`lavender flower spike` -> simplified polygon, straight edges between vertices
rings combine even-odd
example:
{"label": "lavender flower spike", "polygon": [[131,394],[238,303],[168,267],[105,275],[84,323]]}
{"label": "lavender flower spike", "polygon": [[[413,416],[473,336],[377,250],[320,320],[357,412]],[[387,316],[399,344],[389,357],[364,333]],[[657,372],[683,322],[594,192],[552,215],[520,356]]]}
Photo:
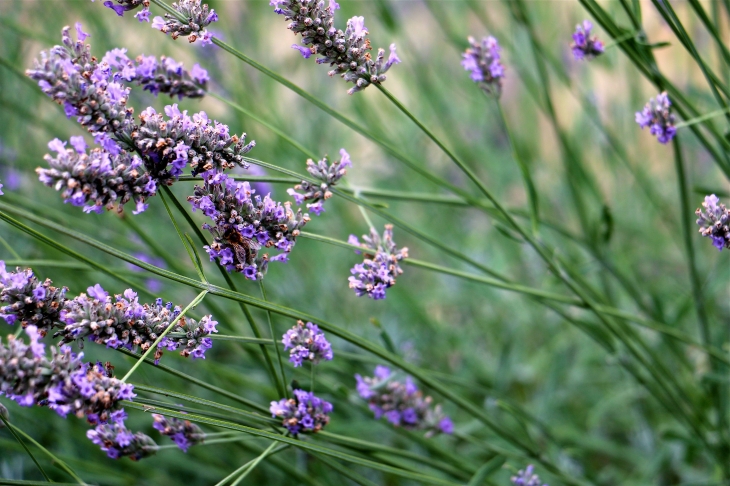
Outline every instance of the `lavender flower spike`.
{"label": "lavender flower spike", "polygon": [[187,420],[182,420],[175,418],[168,418],[162,415],[156,414],[151,414],[154,420],[153,427],[163,435],[170,437],[183,452],[187,452],[189,447],[203,442],[206,434],[196,425]]}
{"label": "lavender flower spike", "polygon": [[363,399],[368,400],[369,408],[374,412],[376,420],[384,417],[392,424],[397,427],[403,427],[410,430],[426,430],[426,437],[430,437],[438,433],[453,434],[453,423],[449,417],[443,414],[440,404],[432,408],[432,400],[430,396],[424,397],[408,375],[403,381],[396,380],[396,376],[386,366],[376,366],[373,377],[363,377],[359,374],[355,375],[357,382],[357,392]]}
{"label": "lavender flower spike", "polygon": [[501,49],[496,38],[491,36],[483,38],[481,42],[477,42],[471,35],[468,39],[470,46],[462,56],[461,64],[466,70],[471,72],[470,76],[473,81],[479,84],[480,88],[486,93],[497,97],[501,95],[504,72],[504,68],[501,62],[500,53]]}
{"label": "lavender flower spike", "polygon": [[142,161],[138,156],[123,152],[113,155],[101,149],[93,149],[87,154],[85,144],[80,137],[71,137],[74,150],[65,148],[65,142],[55,139],[48,144],[49,149],[57,152],[56,156],[47,155],[43,158],[51,165],[49,169],[37,168],[36,172],[41,182],[61,192],[65,202],[69,202],[75,206],[83,206],[84,212],[102,212],[104,208],[111,209],[116,205],[118,212],[122,212],[124,205],[130,201],[135,202],[136,208],[132,214],[138,214],[147,208],[146,200],[156,194],[156,184],[146,172]]}
{"label": "lavender flower spike", "polygon": [[349,287],[353,289],[358,297],[366,295],[375,300],[385,299],[386,295],[385,290],[396,284],[396,277],[404,272],[399,265],[400,261],[408,257],[408,248],[398,249],[392,239],[392,225],[387,224],[382,239],[372,227],[370,236],[363,235],[363,244],[352,234],[348,240],[349,243],[361,246],[365,249],[365,258],[362,264],[357,264],[350,270],[352,274],[349,278]]}
{"label": "lavender flower spike", "polygon": [[106,452],[108,457],[112,459],[118,459],[122,457],[128,457],[134,461],[153,455],[157,452],[158,448],[157,444],[148,436],[140,432],[134,433],[125,427],[123,421],[119,420],[111,423],[98,425],[95,429],[87,431],[87,436],[94,444],[99,445],[102,451]]}
{"label": "lavender flower spike", "polygon": [[676,134],[675,119],[675,115],[671,113],[671,103],[666,92],[661,92],[655,99],[651,98],[642,111],[635,113],[635,120],[642,129],[648,126],[650,127],[650,133],[657,136],[658,141],[663,144],[666,144],[672,140]]}
{"label": "lavender flower spike", "polygon": [[302,366],[304,361],[309,361],[314,365],[318,364],[321,360],[333,360],[333,354],[331,345],[327,340],[323,332],[319,330],[318,326],[310,322],[305,323],[300,320],[295,326],[287,331],[283,336],[282,342],[285,350],[290,349],[290,361],[297,367]]}
{"label": "lavender flower spike", "polygon": [[50,360],[45,354],[44,345],[38,341],[40,334],[35,326],[28,326],[25,331],[30,337],[30,343],[26,344],[12,335],[7,337],[7,346],[0,341],[0,392],[23,406],[41,405],[47,406],[63,417],[72,413],[79,417],[86,416],[91,423],[106,422],[121,410],[119,400],[130,400],[134,397],[133,386],[111,377],[106,369],[99,364],[82,363],[83,353],[73,354],[69,346],[52,347]]}
{"label": "lavender flower spike", "polygon": [[[246,278],[253,280],[262,279],[267,270],[269,261],[287,261],[287,255],[293,248],[301,229],[310,219],[308,214],[303,214],[300,210],[294,213],[289,202],[282,204],[273,200],[267,195],[262,198],[254,193],[248,182],[239,183],[222,173],[211,171],[203,174],[204,186],[195,186],[194,195],[187,197],[194,211],[199,209],[216,223],[212,226],[206,223],[203,228],[209,230],[214,237],[213,243],[209,246],[205,247],[212,261],[216,259],[228,270],[243,273]],[[281,253],[273,257],[259,251],[263,248],[277,248]]]}
{"label": "lavender flower spike", "polygon": [[[140,55],[133,61],[125,56],[115,59],[114,66],[124,81],[136,83],[156,96],[161,93],[168,94],[172,97],[177,96],[180,100],[184,98],[200,98],[205,96],[208,82],[210,78],[206,70],[198,64],[194,64],[190,71],[185,70],[182,63],[179,63],[170,57],[161,56],[158,62],[155,56],[148,56]],[[112,50],[103,58],[106,60]]]}
{"label": "lavender flower spike", "polygon": [[291,434],[295,436],[301,433],[316,433],[329,423],[329,414],[333,409],[332,404],[317,397],[312,393],[298,389],[294,389],[294,398],[271,402],[270,410],[273,418],[282,418],[282,424]]}
{"label": "lavender flower spike", "polygon": [[[144,10],[148,10],[150,4],[150,0],[107,0],[103,2],[104,6],[113,10],[118,16],[122,16],[125,12],[134,10],[143,5]],[[96,0],[92,0],[93,3]],[[136,16],[140,14],[134,15]]]}
{"label": "lavender flower spike", "polygon": [[15,272],[7,272],[4,261],[0,260],[0,317],[11,325],[19,321],[23,328],[33,324],[43,336],[56,325],[65,302],[66,287],[58,288],[54,287],[50,279],[40,282],[35,276],[31,269],[22,270],[18,267]]}
{"label": "lavender flower spike", "polygon": [[695,213],[698,217],[696,222],[700,227],[699,231],[702,236],[710,238],[714,246],[720,251],[724,248],[730,249],[730,209],[727,209],[725,205],[719,203],[719,198],[715,195],[706,196],[702,205],[706,211],[698,208]]}
{"label": "lavender flower spike", "polygon": [[[132,349],[137,346],[146,351],[181,312],[180,306],[173,307],[172,303],[163,304],[162,299],[157,299],[154,304],[140,304],[136,293],[128,288],[123,295],[110,296],[98,285],[87,289],[88,295],[83,293],[67,303],[61,317],[66,326],[54,336],[61,336],[63,343],[77,342],[82,345],[84,337],[96,343],[115,349],[121,347]],[[168,335],[159,342],[154,357],[157,365],[165,349],[172,351],[182,348],[181,355],[185,357],[204,358],[205,351],[212,347],[212,341],[207,335],[216,332],[217,323],[209,316],[205,316],[199,321],[186,317],[179,318],[173,330],[184,334],[179,337]]]}
{"label": "lavender flower spike", "polygon": [[546,484],[540,484],[542,483],[538,475],[534,474],[534,469],[532,465],[528,465],[524,470],[519,470],[517,475],[511,477],[511,481],[514,485],[519,486],[549,486]]}
{"label": "lavender flower spike", "polygon": [[338,74],[348,82],[356,85],[347,92],[352,94],[365,88],[371,84],[380,84],[386,80],[385,74],[392,65],[400,62],[393,43],[390,47],[390,55],[386,60],[384,49],[379,49],[375,60],[372,59],[370,41],[366,38],[368,31],[364,24],[364,17],[357,16],[347,20],[347,26],[344,32],[334,27],[334,11],[340,8],[336,1],[331,0],[326,8],[324,0],[271,0],[270,5],[275,7],[275,13],[285,16],[285,20],[292,22],[287,27],[296,34],[301,34],[303,46],[293,45],[306,59],[313,54],[319,55],[316,61],[319,64],[328,64],[334,68],[328,74],[332,76]]}
{"label": "lavender flower spike", "polygon": [[206,30],[206,27],[213,22],[218,21],[218,16],[213,9],[210,9],[207,4],[201,4],[201,0],[179,0],[172,4],[172,8],[178,12],[186,20],[182,23],[177,17],[170,14],[165,14],[164,19],[160,16],[153,18],[152,27],[170,35],[173,39],[177,39],[180,35],[187,36],[190,43],[195,42],[199,37],[202,45],[211,44],[212,34]]}
{"label": "lavender flower spike", "polygon": [[583,23],[576,26],[576,30],[572,37],[573,37],[573,42],[571,45],[571,50],[576,60],[591,60],[604,52],[604,44],[595,36],[590,36],[593,25],[590,21],[584,19]]}
{"label": "lavender flower spike", "polygon": [[[315,178],[322,182],[318,186],[307,181],[303,181],[292,188],[287,189],[287,193],[294,198],[298,206],[305,201],[314,201],[310,204],[307,204],[307,208],[318,216],[324,209],[322,203],[333,195],[328,188],[335,186],[340,179],[345,176],[347,167],[353,166],[349,155],[344,148],[340,150],[341,159],[329,165],[327,156],[315,163],[312,159],[307,159],[307,171]],[[295,191],[304,191],[303,195]]]}

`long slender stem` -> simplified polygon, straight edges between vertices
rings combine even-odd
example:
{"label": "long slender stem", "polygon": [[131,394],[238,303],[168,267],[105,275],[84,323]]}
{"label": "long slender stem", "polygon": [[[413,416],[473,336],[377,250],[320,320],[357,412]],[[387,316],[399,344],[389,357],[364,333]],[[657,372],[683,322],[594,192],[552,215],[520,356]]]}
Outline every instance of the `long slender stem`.
{"label": "long slender stem", "polygon": [[47,482],[52,482],[48,475],[30,450],[25,443],[21,438],[16,432],[16,428],[10,424],[8,420],[0,412],[0,419],[16,440],[23,448],[34,463]]}
{"label": "long slender stem", "polygon": [[[281,354],[273,327],[273,321],[271,313],[268,309],[266,312],[269,326],[270,335],[275,344],[274,346],[281,375],[281,383],[278,379],[277,383],[279,386],[279,393],[282,398],[287,396],[286,385],[286,375],[282,360]],[[263,300],[268,301],[264,284],[263,279],[259,281],[259,284]]]}
{"label": "long slender stem", "polygon": [[256,459],[252,461],[251,465],[230,485],[235,486],[239,484],[244,479],[255,469],[262,460],[272,453],[277,444],[276,442],[272,442],[267,449],[264,450]]}

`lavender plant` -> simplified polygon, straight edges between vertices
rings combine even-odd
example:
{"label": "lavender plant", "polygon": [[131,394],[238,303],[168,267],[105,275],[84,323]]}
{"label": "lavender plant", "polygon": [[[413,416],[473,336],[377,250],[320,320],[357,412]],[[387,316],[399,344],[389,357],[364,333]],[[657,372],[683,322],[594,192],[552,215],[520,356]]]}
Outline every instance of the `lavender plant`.
{"label": "lavender plant", "polygon": [[95,429],[87,431],[87,437],[112,459],[117,459],[128,456],[131,460],[136,461],[150,456],[156,454],[158,447],[154,440],[148,436],[140,432],[135,433],[126,428],[122,420],[103,424],[99,424]]}
{"label": "lavender plant", "polygon": [[591,32],[593,28],[593,24],[587,20],[583,20],[582,24],[577,24],[575,33],[573,35],[573,41],[571,45],[571,50],[576,60],[590,60],[600,55],[604,52],[604,44],[595,36],[591,37]]}
{"label": "lavender plant", "polygon": [[398,248],[392,238],[393,225],[385,225],[385,230],[382,237],[372,228],[369,236],[364,234],[362,244],[355,235],[350,235],[348,243],[362,247],[365,258],[361,264],[357,264],[350,270],[352,274],[348,279],[350,288],[354,290],[357,297],[365,295],[375,300],[386,299],[386,289],[396,284],[396,277],[404,272],[400,267],[399,262],[408,257],[408,248]]}
{"label": "lavender plant", "polygon": [[296,436],[300,434],[306,433],[310,434],[319,432],[325,426],[329,423],[329,415],[333,409],[332,404],[317,397],[312,392],[308,392],[298,389],[294,389],[294,398],[280,400],[271,402],[270,410],[273,417],[282,419],[282,426],[286,428],[290,434]]}
{"label": "lavender plant", "polygon": [[453,434],[453,423],[449,417],[443,414],[440,405],[433,406],[431,396],[424,397],[411,378],[407,375],[403,381],[397,380],[395,374],[387,367],[379,365],[375,369],[373,377],[363,377],[358,374],[354,375],[357,381],[357,391],[360,397],[368,401],[369,408],[374,412],[376,420],[385,417],[393,426],[416,430],[425,430],[427,438],[438,433]]}
{"label": "lavender plant", "polygon": [[[268,194],[263,197],[255,195],[247,182],[240,183],[219,172],[205,172],[203,176],[204,186],[195,185],[194,196],[187,197],[194,211],[198,209],[213,220],[214,225],[206,224],[202,227],[207,230],[214,236],[214,241],[205,248],[212,261],[216,260],[229,272],[233,271],[241,273],[251,281],[263,278],[271,261],[287,261],[303,226],[310,220],[308,214],[304,214],[299,210],[294,213],[289,202],[282,203],[274,201]],[[261,248],[274,248],[282,252],[270,257],[267,253],[261,253]]]}
{"label": "lavender plant", "polygon": [[537,474],[534,474],[534,468],[532,465],[528,465],[524,470],[520,470],[516,475],[511,477],[511,481],[514,485],[519,486],[549,486],[546,484],[541,484],[542,482]]}
{"label": "lavender plant", "polygon": [[192,43],[199,39],[202,45],[211,44],[212,34],[205,28],[212,23],[218,21],[218,16],[214,10],[209,8],[207,4],[201,4],[201,0],[179,0],[171,4],[177,15],[166,13],[164,17],[155,17],[152,21],[151,27],[159,30],[175,39],[182,35],[187,37],[189,42]]}
{"label": "lavender plant", "polygon": [[504,68],[501,62],[500,47],[497,39],[491,36],[485,37],[479,42],[474,38],[470,36],[468,39],[470,46],[462,56],[463,58],[461,63],[465,70],[469,71],[471,79],[475,82],[479,84],[480,88],[487,94],[499,97],[501,94],[504,75],[505,75]]}
{"label": "lavender plant", "polygon": [[15,272],[8,272],[4,261],[0,260],[0,305],[0,315],[10,326],[18,322],[24,329],[30,325],[34,326],[41,335],[45,336],[54,326],[58,321],[66,301],[65,294],[69,290],[65,287],[59,288],[53,286],[51,279],[40,282],[31,269],[22,270],[18,267]]}
{"label": "lavender plant", "polygon": [[[307,159],[307,170],[311,176],[322,182],[318,185],[316,185],[304,180],[292,188],[287,189],[287,193],[294,198],[297,205],[301,205],[305,201],[314,201],[307,204],[307,209],[317,215],[324,211],[323,202],[332,197],[332,193],[328,189],[335,186],[340,179],[346,175],[346,168],[353,166],[349,155],[344,149],[340,149],[340,160],[330,164],[326,156],[316,163],[311,159]],[[303,194],[298,192],[303,190]]]}
{"label": "lavender plant", "polygon": [[197,425],[186,420],[182,420],[175,418],[168,418],[159,414],[152,414],[154,422],[152,426],[163,435],[170,437],[181,450],[185,453],[192,446],[203,443],[206,434]]}
{"label": "lavender plant", "polygon": [[282,342],[284,345],[284,350],[289,350],[290,357],[289,360],[297,367],[302,366],[304,361],[309,361],[314,365],[318,364],[321,360],[333,360],[333,353],[331,345],[327,340],[323,332],[319,329],[317,325],[310,322],[305,323],[300,320],[295,326],[287,331],[283,336]]}
{"label": "lavender plant", "polygon": [[663,144],[667,144],[673,139],[676,134],[675,117],[671,110],[671,102],[666,92],[661,92],[656,98],[652,98],[645,106],[643,110],[635,113],[635,119],[641,128],[650,127],[650,134],[657,136],[658,141]]}
{"label": "lavender plant", "polygon": [[371,45],[367,36],[369,32],[364,23],[364,17],[356,16],[348,19],[345,32],[334,27],[334,12],[339,9],[339,4],[334,0],[330,0],[326,8],[324,0],[271,0],[270,5],[274,7],[274,12],[284,17],[286,21],[291,21],[287,28],[295,34],[301,34],[303,46],[295,44],[291,47],[297,49],[306,60],[314,54],[321,56],[316,59],[317,64],[328,64],[334,68],[327,73],[330,77],[338,74],[346,81],[356,85],[348,90],[349,95],[364,89],[372,84],[382,84],[386,79],[385,74],[391,66],[401,62],[396,53],[395,43],[390,45],[390,54],[386,60],[384,49],[379,49],[374,61],[370,53]]}
{"label": "lavender plant", "polygon": [[706,196],[702,205],[704,209],[698,208],[695,213],[698,217],[696,222],[700,227],[699,232],[703,236],[711,239],[713,246],[720,251],[724,248],[730,249],[730,212],[724,204],[719,203],[719,198],[713,194]]}

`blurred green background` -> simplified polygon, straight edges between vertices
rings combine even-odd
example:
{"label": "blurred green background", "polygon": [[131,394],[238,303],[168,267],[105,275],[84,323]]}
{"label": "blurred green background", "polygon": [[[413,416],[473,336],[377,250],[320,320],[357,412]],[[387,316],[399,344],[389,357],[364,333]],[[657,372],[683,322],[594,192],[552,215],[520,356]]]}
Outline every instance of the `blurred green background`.
{"label": "blurred green background", "polygon": [[[351,16],[363,14],[374,48],[396,42],[402,63],[392,68],[384,85],[471,167],[502,202],[524,217],[527,207],[525,191],[494,101],[484,96],[459,64],[468,36],[495,35],[502,44],[506,76],[502,102],[519,152],[530,168],[539,195],[542,238],[614,307],[647,316],[699,338],[681,235],[679,206],[673,152],[635,124],[634,115],[656,91],[615,47],[594,62],[576,62],[569,51],[570,33],[587,15],[576,1],[529,1],[524,4],[547,57],[548,85],[537,68],[527,32],[508,3],[496,1],[342,1],[336,16],[338,28]],[[594,484],[717,484],[715,467],[681,425],[619,365],[622,353],[610,355],[578,328],[527,297],[409,266],[383,302],[356,297],[346,284],[350,269],[360,258],[348,250],[301,237],[287,264],[272,264],[266,279],[269,300],[322,317],[371,341],[382,343],[378,325],[388,333],[401,356],[427,370],[511,429],[522,427],[508,407],[517,407],[531,417],[526,426],[545,454],[562,470]],[[34,169],[43,165],[47,141],[84,133],[23,74],[40,51],[60,42],[60,28],[80,20],[96,57],[114,47],[126,47],[129,55],[169,55],[189,66],[198,61],[213,78],[210,90],[254,112],[317,154],[335,156],[343,146],[354,160],[347,177],[350,187],[419,193],[437,199],[448,194],[411,171],[372,142],[219,48],[170,39],[128,15],[123,18],[89,0],[0,0],[0,180],[5,186],[2,201],[132,253],[156,254],[125,220],[129,219],[194,278],[195,272],[158,196],[143,215],[84,214],[37,181]],[[374,87],[348,97],[345,83],[289,47],[296,39],[266,1],[209,1],[221,18],[211,29],[215,35],[388,140],[432,172],[478,195],[463,174]],[[140,463],[110,460],[84,436],[89,425],[74,417],[64,420],[45,408],[22,409],[5,398],[12,422],[69,463],[86,481],[99,484],[214,484],[269,445],[261,439],[193,447],[186,455],[171,447]],[[567,293],[532,249],[482,212],[461,205],[367,197],[429,235],[525,285]],[[333,337],[335,360],[318,366],[318,393],[335,404],[328,431],[439,457],[420,440],[422,433],[397,430],[373,417],[354,390],[354,373],[370,375],[377,360]],[[190,361],[168,352],[161,363],[266,405],[279,397],[269,382],[258,347],[216,340],[205,361]],[[71,297],[98,282],[115,294],[126,287],[0,222],[0,260],[33,267],[38,276],[69,287]],[[641,2],[648,39],[672,45],[655,51],[660,69],[705,113],[717,108],[697,67],[649,2]],[[252,157],[303,173],[306,157],[267,128],[212,98],[180,101],[181,108],[203,111],[257,142]],[[724,342],[730,317],[730,269],[726,252],[720,253],[698,235],[693,236],[715,342]],[[290,449],[261,464],[246,480],[248,484],[344,484],[348,480],[308,454]],[[441,435],[429,441],[480,466],[490,457],[483,444],[509,449],[502,440],[450,403],[443,403],[460,433],[476,440]],[[639,332],[683,384],[694,388],[710,374],[706,354],[647,330]],[[709,192],[728,196],[730,186],[702,147],[685,128],[681,134],[695,209]],[[173,282],[150,283],[147,276],[104,254],[51,231],[39,231],[131,278],[138,287],[184,307],[196,293]],[[334,197],[305,230],[341,240],[369,231],[356,206]],[[42,480],[35,466],[7,430],[0,430],[0,478]],[[251,335],[240,309],[233,302],[210,296],[192,315],[214,312],[224,334]],[[395,228],[395,241],[418,259],[476,274],[475,270]],[[143,365],[131,380],[227,403],[226,399]],[[700,51],[715,63],[719,56],[686,2],[672,2]],[[134,360],[111,350],[87,344],[86,358],[112,361],[120,377]],[[150,104],[159,110],[171,101],[134,90],[131,103],[137,113]],[[130,412],[129,425],[165,444],[143,412]],[[543,88],[548,91],[562,135],[577,162],[568,161],[546,107]],[[507,484],[510,473],[528,462],[511,456],[506,466],[491,477],[495,484]],[[377,484],[411,484],[407,480],[355,467]],[[178,182],[171,189],[186,208],[193,182]],[[629,24],[618,1],[601,3],[618,23]],[[240,292],[260,296],[258,285],[233,275]],[[277,340],[295,322],[274,315]],[[309,371],[287,367],[288,378],[308,382]],[[225,285],[212,263],[204,262],[207,276],[216,284]],[[274,198],[287,199],[285,184],[271,185]],[[571,317],[596,322],[587,312],[571,307]],[[727,33],[728,11],[720,10],[721,25]],[[38,260],[64,261],[69,267],[32,262]],[[537,467],[546,483],[562,484]],[[253,314],[262,325],[267,315],[254,308]],[[388,221],[371,216],[379,230]],[[69,478],[48,466],[56,480]],[[0,326],[2,336],[15,330]]]}

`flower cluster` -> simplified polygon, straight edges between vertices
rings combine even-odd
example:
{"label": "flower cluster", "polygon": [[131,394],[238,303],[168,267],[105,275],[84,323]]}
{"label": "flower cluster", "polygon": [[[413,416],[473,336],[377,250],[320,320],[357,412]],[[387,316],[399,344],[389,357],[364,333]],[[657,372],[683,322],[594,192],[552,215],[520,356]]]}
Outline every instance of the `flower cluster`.
{"label": "flower cluster", "polygon": [[39,342],[40,334],[35,326],[29,325],[26,330],[31,342],[27,344],[11,335],[7,337],[7,346],[0,341],[0,392],[23,406],[46,405],[64,418],[71,412],[79,417],[86,416],[91,423],[106,422],[115,414],[121,413],[119,400],[130,400],[134,397],[133,386],[111,377],[105,368],[99,363],[93,365],[81,361],[84,353],[74,354],[69,346],[52,347],[50,360],[45,354],[45,346]]}
{"label": "flower cluster", "polygon": [[282,342],[285,350],[290,349],[290,361],[297,367],[302,366],[304,361],[308,361],[313,364],[317,364],[322,360],[333,360],[333,352],[330,344],[325,337],[324,333],[319,329],[317,325],[310,322],[305,323],[300,320],[297,324],[286,332],[283,336]]}
{"label": "flower cluster", "polygon": [[719,204],[719,198],[715,195],[706,196],[702,205],[705,209],[698,208],[695,213],[699,218],[695,221],[700,227],[699,232],[705,237],[711,238],[713,245],[720,251],[724,248],[730,249],[730,210],[723,204]]}
{"label": "flower cluster", "polygon": [[666,92],[663,92],[657,95],[656,99],[652,98],[645,106],[643,110],[635,113],[635,120],[642,129],[648,126],[650,127],[650,133],[657,136],[658,141],[663,144],[670,142],[676,134],[675,119],[675,115],[670,112],[671,102]]}
{"label": "flower cluster", "polygon": [[[216,259],[229,271],[242,272],[247,279],[255,280],[263,277],[266,272],[269,261],[287,261],[287,255],[293,248],[301,229],[310,219],[308,215],[298,211],[294,213],[289,202],[282,204],[271,199],[269,195],[263,196],[255,195],[248,182],[239,183],[222,173],[210,171],[203,174],[204,186],[195,186],[194,195],[187,197],[194,210],[199,209],[214,221],[214,225],[205,224],[203,228],[209,230],[214,237],[213,243],[205,248],[212,262]],[[258,252],[262,247],[267,248],[273,247],[283,252],[273,257]]]}
{"label": "flower cluster", "polygon": [[[171,303],[163,304],[163,300],[158,298],[154,304],[140,304],[136,293],[129,288],[121,295],[110,296],[99,284],[87,289],[88,295],[84,293],[67,302],[60,319],[67,325],[55,335],[61,337],[63,343],[77,342],[82,343],[84,338],[96,343],[112,348],[124,347],[131,350],[138,345],[144,352],[150,348],[158,338],[180,314],[180,307],[173,307]],[[209,316],[205,316],[199,322],[187,317],[180,317],[172,331],[184,334],[180,336],[166,335],[160,342],[155,352],[155,365],[161,360],[163,348],[172,351],[182,348],[181,355],[185,357],[204,358],[204,352],[212,346],[212,342],[208,335],[216,331],[217,322]]]}
{"label": "flower cluster", "polygon": [[[306,207],[316,215],[319,215],[324,210],[323,205],[323,201],[331,197],[332,195],[328,188],[335,186],[338,181],[346,175],[346,168],[353,166],[349,155],[344,148],[340,150],[340,160],[329,164],[327,156],[315,163],[312,159],[307,159],[307,171],[315,178],[322,182],[319,184],[313,184],[307,181],[303,181],[292,188],[287,189],[287,193],[294,198],[297,205],[301,204],[305,201],[314,201]],[[295,191],[304,191],[303,195]]]}
{"label": "flower cluster", "polygon": [[334,410],[332,404],[317,397],[313,393],[298,389],[294,389],[294,398],[271,402],[270,410],[273,417],[282,419],[282,424],[291,434],[296,436],[301,433],[317,433],[329,422],[329,418],[328,414]]}
{"label": "flower cluster", "polygon": [[363,235],[363,243],[361,243],[355,235],[350,235],[348,243],[363,247],[366,251],[363,263],[355,265],[351,270],[352,276],[349,277],[349,287],[353,289],[357,296],[367,295],[373,299],[377,300],[386,298],[386,289],[395,285],[397,276],[403,273],[398,262],[408,257],[408,248],[398,249],[392,239],[392,225],[387,224],[382,239],[372,227],[370,236]]}
{"label": "flower cluster", "polygon": [[182,174],[183,168],[189,165],[194,175],[211,170],[219,171],[232,168],[237,165],[247,167],[242,157],[255,146],[255,142],[245,143],[246,133],[239,136],[229,134],[229,127],[214,120],[210,120],[204,110],[189,117],[186,110],[181,112],[176,103],[165,107],[165,116],[149,107],[140,114],[141,125],[131,135],[134,146],[147,160],[147,165],[152,177],[161,184],[170,184]]}
{"label": "flower cluster", "polygon": [[42,282],[37,279],[31,269],[22,270],[18,267],[15,272],[7,272],[4,261],[0,260],[0,315],[8,324],[12,325],[17,321],[25,328],[31,325],[35,326],[40,334],[44,335],[54,327],[54,323],[58,321],[60,314],[65,302],[66,287],[59,288],[52,286],[52,282],[49,278]]}
{"label": "flower cluster", "polygon": [[147,208],[146,200],[156,194],[156,183],[146,172],[141,158],[124,151],[114,155],[102,149],[96,148],[87,153],[86,144],[82,137],[71,137],[72,150],[65,148],[66,143],[54,138],[47,146],[58,154],[54,157],[47,153],[44,158],[51,168],[37,168],[36,171],[42,183],[61,192],[64,202],[83,207],[84,212],[103,212],[103,208],[112,209],[115,205],[120,213],[127,202],[134,201],[137,207],[132,214],[138,214]]}
{"label": "flower cluster", "polygon": [[202,45],[211,44],[212,34],[206,30],[206,27],[213,22],[218,21],[218,16],[214,10],[209,8],[207,4],[201,4],[201,0],[179,0],[176,2],[172,3],[172,8],[186,20],[184,21],[179,20],[178,17],[168,13],[163,17],[158,16],[153,19],[151,26],[176,39],[181,35],[187,36],[190,43],[195,42],[199,37]]}
{"label": "flower cluster", "polygon": [[546,484],[540,484],[542,483],[538,475],[533,473],[534,469],[532,465],[528,465],[524,470],[519,470],[517,475],[511,477],[511,481],[514,485],[519,486],[549,486]]}
{"label": "flower cluster", "polygon": [[584,19],[583,23],[576,26],[576,30],[572,37],[571,50],[576,60],[590,60],[603,53],[604,51],[604,45],[596,36],[590,37],[593,24],[589,21]]}
{"label": "flower cluster", "polygon": [[471,35],[468,39],[470,46],[462,55],[463,59],[461,63],[466,70],[471,72],[470,76],[473,81],[477,83],[486,94],[497,96],[501,95],[504,72],[504,68],[501,62],[500,52],[501,48],[498,43],[497,39],[492,36],[485,37],[479,43]]}
{"label": "flower cluster", "polygon": [[172,57],[161,56],[159,60],[154,56],[139,55],[134,61],[126,56],[126,49],[121,49],[112,49],[103,57],[102,62],[107,64],[112,70],[116,79],[122,80],[128,83],[134,83],[156,96],[160,94],[167,94],[171,97],[176,96],[180,99],[187,98],[200,98],[204,96],[210,79],[207,71],[196,63],[190,71],[184,69],[183,64],[176,61]]}
{"label": "flower cluster", "polygon": [[453,424],[450,418],[444,415],[439,405],[432,408],[432,400],[430,396],[424,398],[410,377],[406,377],[403,382],[396,380],[390,369],[384,366],[377,366],[374,373],[374,377],[363,377],[359,374],[355,375],[357,382],[357,391],[362,398],[368,400],[369,407],[375,414],[375,418],[379,420],[383,415],[393,425],[415,430],[427,430],[426,437],[431,436],[439,432],[449,434],[453,433]]}
{"label": "flower cluster", "polygon": [[123,421],[124,417],[117,419],[108,423],[98,425],[95,429],[87,431],[87,436],[94,444],[99,445],[102,451],[106,452],[108,457],[112,459],[118,459],[122,457],[128,457],[135,461],[154,455],[159,448],[152,438],[140,432],[134,433],[126,428]]}
{"label": "flower cluster", "polygon": [[170,437],[183,452],[187,452],[189,447],[203,442],[206,434],[196,425],[187,420],[182,420],[175,418],[168,418],[162,415],[156,414],[151,414],[154,420],[153,427],[163,435]]}
{"label": "flower cluster", "polygon": [[[122,16],[125,12],[137,9],[138,7],[143,6],[143,10],[134,15],[141,22],[145,21],[149,23],[149,10],[150,0],[108,0],[103,2],[103,5],[115,11],[118,16]],[[96,0],[92,0],[93,3]]]}
{"label": "flower cluster", "polygon": [[274,6],[275,13],[285,16],[286,21],[292,21],[287,28],[302,36],[302,46],[295,44],[291,47],[299,50],[304,58],[309,58],[313,54],[321,56],[315,61],[319,64],[328,64],[334,68],[328,74],[332,76],[339,74],[348,82],[356,85],[347,91],[349,95],[362,90],[371,84],[378,84],[384,82],[386,78],[385,74],[393,64],[401,63],[396,53],[395,43],[390,45],[390,54],[386,60],[384,49],[379,49],[375,60],[372,59],[370,41],[366,38],[368,31],[364,24],[364,17],[354,17],[348,20],[345,32],[334,27],[334,11],[340,8],[335,0],[331,0],[326,8],[323,0],[271,0],[270,5]]}

